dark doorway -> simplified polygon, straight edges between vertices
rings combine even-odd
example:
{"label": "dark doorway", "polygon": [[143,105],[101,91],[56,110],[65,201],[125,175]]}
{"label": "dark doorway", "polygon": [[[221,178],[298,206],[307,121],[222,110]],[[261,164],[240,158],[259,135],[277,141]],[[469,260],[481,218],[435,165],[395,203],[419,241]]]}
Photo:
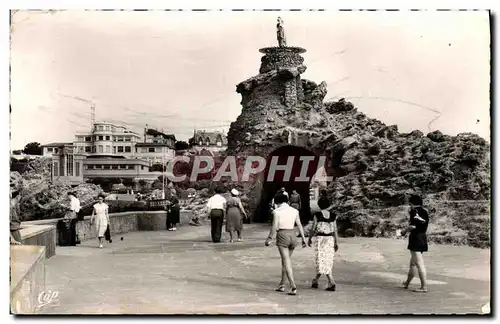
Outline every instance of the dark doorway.
{"label": "dark doorway", "polygon": [[[307,224],[311,218],[310,209],[310,184],[311,180],[318,168],[320,160],[319,156],[304,148],[293,146],[284,146],[274,151],[268,156],[265,170],[263,174],[263,185],[259,203],[253,218],[254,222],[268,222],[272,217],[270,211],[270,204],[277,191],[283,186],[290,195],[293,189],[298,192],[301,197],[302,205],[300,212],[300,216],[302,224]],[[286,170],[277,170],[274,175],[273,179],[267,180],[270,172],[271,161],[274,156],[278,157],[278,166],[282,166],[287,165],[288,157],[294,157],[293,164],[289,179],[284,178]],[[299,158],[308,156],[311,160],[308,165],[305,176],[309,181],[302,181],[295,179],[301,175],[304,162]]]}

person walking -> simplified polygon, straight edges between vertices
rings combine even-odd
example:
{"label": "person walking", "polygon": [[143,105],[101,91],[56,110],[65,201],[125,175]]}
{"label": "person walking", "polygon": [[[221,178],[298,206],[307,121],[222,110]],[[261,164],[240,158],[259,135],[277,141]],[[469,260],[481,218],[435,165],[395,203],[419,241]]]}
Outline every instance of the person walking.
{"label": "person walking", "polygon": [[295,189],[292,192],[291,196],[290,194],[290,206],[296,209],[300,212],[301,206],[301,198],[297,191]]}
{"label": "person walking", "polygon": [[218,188],[215,189],[216,194],[209,199],[207,203],[207,209],[209,216],[211,220],[211,235],[213,243],[220,243],[221,241],[223,222],[225,214],[227,200],[220,194],[221,190]]}
{"label": "person walking", "polygon": [[410,260],[409,269],[406,281],[403,284],[403,288],[407,289],[415,275],[415,270],[417,269],[421,284],[420,288],[413,290],[415,292],[420,292],[424,293],[427,292],[427,281],[426,270],[423,258],[423,253],[428,251],[428,245],[426,232],[428,227],[429,217],[427,210],[423,208],[423,201],[421,197],[417,195],[410,196],[409,202],[411,207],[409,212],[410,216],[410,223],[408,227],[401,232],[403,236],[410,232],[407,250],[410,250]]}
{"label": "person walking", "polygon": [[335,253],[338,249],[338,235],[336,223],[336,216],[334,212],[326,210],[332,205],[326,197],[321,197],[318,201],[318,206],[321,210],[315,213],[314,216],[313,225],[309,236],[308,245],[312,247],[312,238],[315,237],[315,251],[316,275],[312,282],[312,288],[318,289],[318,282],[323,273],[328,278],[328,284],[327,291],[336,291],[336,284],[332,275],[332,271]]}
{"label": "person walking", "polygon": [[20,191],[15,182],[13,182],[13,178],[11,176],[10,191],[10,245],[20,245],[22,239],[20,233],[21,225],[21,221],[19,215],[19,197]]}
{"label": "person walking", "polygon": [[95,217],[95,226],[99,243],[99,248],[103,249],[103,239],[106,231],[110,222],[109,223],[108,205],[104,201],[104,195],[98,195],[98,203],[94,204],[90,222],[91,226],[94,222]]}
{"label": "person walking", "polygon": [[168,231],[176,231],[177,229],[176,225],[180,222],[180,205],[179,200],[176,195],[176,191],[172,188],[170,191],[170,197],[166,207],[167,209],[167,214],[166,227]]}
{"label": "person walking", "polygon": [[238,198],[239,194],[238,190],[232,188],[231,193],[231,197],[227,200],[226,205],[226,230],[230,235],[230,242],[233,243],[234,233],[235,231],[237,234],[237,242],[242,242],[243,218],[247,218],[247,215],[244,209],[240,199]]}
{"label": "person walking", "polygon": [[264,245],[269,246],[276,232],[276,243],[281,259],[282,268],[280,281],[276,291],[280,292],[284,292],[285,277],[286,279],[287,277],[290,285],[289,295],[297,295],[297,287],[294,280],[291,259],[292,254],[296,246],[295,226],[297,226],[302,238],[302,246],[307,247],[302,225],[300,221],[299,212],[288,205],[288,196],[281,192],[275,199],[277,207],[273,212],[273,222],[272,227],[266,240]]}
{"label": "person walking", "polygon": [[70,204],[68,210],[68,211],[65,216],[65,218],[70,219],[72,223],[75,222],[75,242],[76,244],[80,244],[82,239],[84,239],[83,230],[83,226],[82,222],[78,221],[78,220],[77,216],[81,209],[81,207],[80,200],[76,197],[76,193],[74,192],[68,192],[68,196],[70,200]]}

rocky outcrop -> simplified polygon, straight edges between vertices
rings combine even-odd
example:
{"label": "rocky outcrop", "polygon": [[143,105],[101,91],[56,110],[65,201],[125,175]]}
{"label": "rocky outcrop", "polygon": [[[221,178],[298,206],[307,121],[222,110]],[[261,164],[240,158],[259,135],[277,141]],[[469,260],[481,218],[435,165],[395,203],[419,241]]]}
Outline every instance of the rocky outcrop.
{"label": "rocky outcrop", "polygon": [[[327,92],[326,82],[316,83],[300,77],[305,71],[303,60],[297,59],[297,51],[274,48],[272,52],[273,59],[263,58],[260,74],[240,83],[236,91],[242,95],[242,113],[230,126],[227,154],[240,156],[257,155],[266,157],[279,147],[289,145],[305,148],[317,155],[326,155],[329,160],[327,172],[335,177],[327,189],[341,218],[343,234],[378,236],[393,236],[397,227],[406,224],[407,212],[400,213],[410,194],[421,194],[429,206],[447,206],[449,229],[433,236],[435,240],[481,246],[489,246],[489,226],[484,225],[485,206],[490,200],[490,144],[477,135],[465,133],[454,136],[445,135],[438,131],[431,132],[426,135],[417,130],[407,133],[399,133],[397,125],[387,125],[362,113],[351,103],[343,99],[333,102],[323,102]],[[465,208],[452,202],[465,201],[465,206],[481,202],[481,211],[475,219],[480,219],[478,227],[484,231],[471,239],[466,229],[458,225],[468,217],[453,208]],[[250,209],[257,207],[263,186],[262,180],[246,185]],[[450,239],[444,233],[457,233],[463,230],[467,239]],[[281,63],[276,59],[290,56],[294,56]],[[444,219],[446,212],[440,212],[437,217]],[[451,214],[463,215],[454,219]]]}

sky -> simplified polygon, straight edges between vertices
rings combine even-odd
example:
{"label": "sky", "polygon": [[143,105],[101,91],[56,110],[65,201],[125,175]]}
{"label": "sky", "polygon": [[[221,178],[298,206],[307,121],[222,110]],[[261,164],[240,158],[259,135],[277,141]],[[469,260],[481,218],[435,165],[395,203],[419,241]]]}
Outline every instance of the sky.
{"label": "sky", "polygon": [[258,74],[261,56],[259,48],[277,45],[275,25],[278,15],[283,18],[288,45],[308,49],[303,55],[308,70],[301,76],[318,83],[325,80],[329,90],[325,100],[336,100],[344,96],[369,117],[376,118],[389,125],[396,124],[403,133],[418,129],[425,133],[439,129],[443,133],[453,135],[463,132],[475,133],[490,140],[490,33],[488,12],[343,12],[335,11],[313,12],[268,12],[256,11],[234,12],[174,12],[80,11],[73,10],[48,13],[19,11],[14,15],[11,36],[11,149],[18,149],[33,141],[43,144],[73,140],[75,134],[90,131],[91,104],[95,105],[96,120],[119,122],[142,134],[145,125],[175,134],[178,140],[186,140],[193,135],[193,129],[226,130],[241,112],[241,96],[235,92],[238,83]]}

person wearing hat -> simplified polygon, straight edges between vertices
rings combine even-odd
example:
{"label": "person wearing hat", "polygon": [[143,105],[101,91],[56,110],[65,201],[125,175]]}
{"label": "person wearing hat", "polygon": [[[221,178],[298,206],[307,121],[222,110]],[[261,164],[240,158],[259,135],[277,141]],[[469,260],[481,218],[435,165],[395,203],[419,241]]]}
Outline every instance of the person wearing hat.
{"label": "person wearing hat", "polygon": [[242,242],[243,217],[246,218],[248,217],[244,209],[240,199],[238,190],[233,188],[231,191],[231,197],[227,200],[226,205],[226,230],[230,235],[230,243],[234,242],[233,237],[234,232],[238,233],[237,234],[237,238],[238,242]]}
{"label": "person wearing hat", "polygon": [[14,183],[11,177],[10,196],[10,245],[21,245],[21,237],[20,233],[21,223],[19,216],[19,195],[20,191],[16,183]]}

